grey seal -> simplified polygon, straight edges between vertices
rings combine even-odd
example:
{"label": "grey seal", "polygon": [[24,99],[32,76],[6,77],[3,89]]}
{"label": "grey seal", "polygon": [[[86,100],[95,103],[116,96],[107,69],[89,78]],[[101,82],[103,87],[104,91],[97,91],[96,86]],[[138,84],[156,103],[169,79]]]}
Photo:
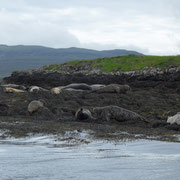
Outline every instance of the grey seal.
{"label": "grey seal", "polygon": [[125,93],[130,90],[130,86],[128,85],[124,85],[114,84],[110,84],[106,86],[99,89],[93,91],[93,92],[102,93]]}
{"label": "grey seal", "polygon": [[44,103],[39,100],[34,100],[30,102],[28,106],[28,112],[31,113],[32,113],[38,110],[39,108],[44,107]]}
{"label": "grey seal", "polygon": [[112,105],[108,106],[102,107],[97,107],[93,109],[93,111],[97,119],[98,119],[110,122],[111,120],[115,120],[119,122],[127,121],[134,120],[132,121],[142,120],[146,121],[145,118],[144,118],[138,114],[129,110],[119,107],[117,106]]}
{"label": "grey seal", "polygon": [[32,92],[30,93],[34,92],[47,91],[45,92],[49,91],[45,89],[37,86],[32,86],[29,88],[29,92]]}
{"label": "grey seal", "polygon": [[98,90],[105,87],[107,85],[99,84],[92,84],[94,85],[90,85],[90,86],[92,90],[93,91]]}
{"label": "grey seal", "polygon": [[73,89],[86,90],[92,90],[90,86],[88,84],[82,83],[72,83],[74,84],[70,84],[64,87],[63,89],[72,88]]}
{"label": "grey seal", "polygon": [[13,88],[22,90],[26,90],[26,87],[22,85],[10,84],[3,84],[5,85],[0,85],[0,87],[7,88]]}
{"label": "grey seal", "polygon": [[80,108],[76,111],[75,116],[75,120],[82,120],[80,121],[87,120],[91,120],[92,119],[92,115],[90,111],[88,109],[82,108]]}
{"label": "grey seal", "polygon": [[8,87],[4,87],[3,91],[7,93],[24,93],[26,91],[22,90]]}
{"label": "grey seal", "polygon": [[50,90],[52,94],[60,94],[62,92],[61,88],[57,87],[53,88]]}

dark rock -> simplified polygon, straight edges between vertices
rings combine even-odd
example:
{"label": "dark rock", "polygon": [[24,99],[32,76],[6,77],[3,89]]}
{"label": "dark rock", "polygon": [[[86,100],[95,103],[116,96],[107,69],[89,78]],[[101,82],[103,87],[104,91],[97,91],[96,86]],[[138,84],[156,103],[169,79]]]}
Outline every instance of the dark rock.
{"label": "dark rock", "polygon": [[129,84],[130,86],[139,87],[154,87],[160,84],[164,84],[166,81],[167,83],[166,84],[172,84],[168,82],[173,82],[176,84],[177,81],[180,81],[180,72],[179,68],[175,68],[175,70],[168,69],[166,70],[162,70],[154,69],[147,71],[133,71],[126,73],[115,74],[101,73],[100,74],[94,73],[95,74],[87,73],[77,73],[79,72],[73,73],[65,73],[49,71],[35,70],[13,72],[10,77],[3,78],[6,83],[8,83],[21,84],[30,86],[35,85],[37,85],[46,88],[62,86],[65,86],[72,83],[76,83],[97,84],[105,84],[105,85],[114,83],[115,84]]}
{"label": "dark rock", "polygon": [[9,106],[5,104],[1,103],[0,104],[0,116],[7,116],[8,114]]}
{"label": "dark rock", "polygon": [[170,124],[172,125],[168,125],[165,127],[169,130],[180,131],[180,125],[174,124]]}

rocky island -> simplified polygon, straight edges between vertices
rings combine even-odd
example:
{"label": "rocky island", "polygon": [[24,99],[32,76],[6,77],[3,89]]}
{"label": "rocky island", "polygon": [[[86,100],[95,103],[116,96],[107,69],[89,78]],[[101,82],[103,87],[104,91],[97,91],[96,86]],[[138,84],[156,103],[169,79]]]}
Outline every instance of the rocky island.
{"label": "rocky island", "polygon": [[[52,66],[47,66],[37,70],[17,71],[13,72],[9,77],[4,78],[0,88],[0,129],[4,132],[3,136],[11,135],[17,137],[24,136],[30,133],[42,133],[55,134],[73,130],[83,131],[84,130],[92,130],[97,138],[113,139],[126,138],[156,138],[162,140],[176,141],[175,134],[180,134],[179,116],[180,108],[180,67],[178,64],[164,68],[152,67],[145,68],[138,70],[133,70],[126,72],[121,71],[107,72],[97,69],[100,65],[92,66],[90,62],[85,65],[78,66],[63,64],[61,71],[49,68]],[[177,120],[167,120],[175,116]]]}

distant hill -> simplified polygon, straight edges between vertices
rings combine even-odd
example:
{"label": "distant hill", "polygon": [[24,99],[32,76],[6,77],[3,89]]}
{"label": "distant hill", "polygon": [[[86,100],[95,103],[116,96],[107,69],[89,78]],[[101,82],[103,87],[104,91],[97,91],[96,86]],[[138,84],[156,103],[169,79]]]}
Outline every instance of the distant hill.
{"label": "distant hill", "polygon": [[62,48],[58,49],[45,47],[41,46],[26,46],[20,45],[14,46],[0,45],[0,77],[6,76],[10,74],[12,71],[17,70],[30,69],[34,68],[38,68],[44,65],[54,64],[59,63],[66,62],[71,60],[92,59],[106,57],[110,57],[127,55],[131,54],[138,55],[142,55],[142,54],[135,51],[130,51],[121,49],[100,51],[88,49],[78,48],[73,47],[71,48]]}

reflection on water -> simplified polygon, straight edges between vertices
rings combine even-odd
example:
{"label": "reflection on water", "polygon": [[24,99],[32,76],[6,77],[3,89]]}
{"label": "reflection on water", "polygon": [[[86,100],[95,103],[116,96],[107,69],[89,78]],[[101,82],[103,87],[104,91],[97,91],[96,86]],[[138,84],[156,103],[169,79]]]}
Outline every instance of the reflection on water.
{"label": "reflection on water", "polygon": [[50,179],[54,180],[58,179],[97,180],[117,180],[121,179],[134,180],[167,180],[165,179],[179,180],[180,174],[179,168],[180,160],[180,143],[176,143],[164,142],[141,140],[123,143],[121,142],[115,144],[105,141],[92,141],[92,139],[88,139],[89,143],[76,144],[65,140],[58,141],[52,136],[37,136],[37,137],[18,139],[0,140],[0,179],[20,179],[43,180]]}

